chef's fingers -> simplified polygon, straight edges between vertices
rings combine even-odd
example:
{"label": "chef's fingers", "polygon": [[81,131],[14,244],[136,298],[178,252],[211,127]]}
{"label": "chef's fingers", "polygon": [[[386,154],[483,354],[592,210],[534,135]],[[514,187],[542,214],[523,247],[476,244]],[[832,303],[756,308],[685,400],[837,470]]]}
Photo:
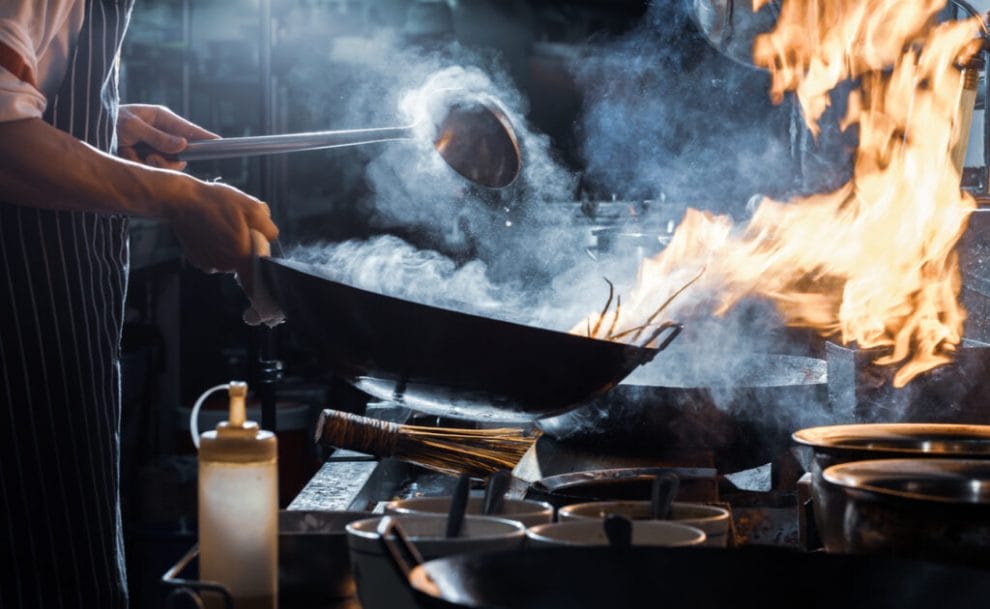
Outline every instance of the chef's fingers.
{"label": "chef's fingers", "polygon": [[145,143],[160,152],[170,154],[175,154],[185,149],[187,142],[185,138],[167,133],[142,120],[132,120],[128,126],[130,132],[129,135],[137,141]]}
{"label": "chef's fingers", "polygon": [[160,168],[178,171],[183,171],[187,165],[186,161],[169,160],[158,154],[151,152],[144,161],[149,165]]}
{"label": "chef's fingers", "polygon": [[179,116],[167,108],[159,106],[153,118],[153,122],[154,126],[168,133],[186,138],[190,140],[215,139],[220,139],[219,135],[203,128]]}
{"label": "chef's fingers", "polygon": [[247,209],[247,218],[248,224],[251,229],[259,232],[269,241],[275,240],[280,232],[270,216],[270,210],[266,203],[258,203]]}

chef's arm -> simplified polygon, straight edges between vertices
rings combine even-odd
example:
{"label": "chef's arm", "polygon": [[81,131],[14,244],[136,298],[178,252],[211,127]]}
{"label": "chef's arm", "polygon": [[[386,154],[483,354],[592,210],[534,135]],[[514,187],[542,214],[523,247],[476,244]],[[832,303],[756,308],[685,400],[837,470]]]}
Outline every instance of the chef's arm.
{"label": "chef's arm", "polygon": [[175,171],[150,167],[105,154],[41,120],[33,118],[0,123],[0,198],[23,205],[64,210],[121,213],[134,216],[163,219],[171,223],[191,262],[204,270],[235,271],[251,253],[250,229],[257,230],[270,240],[277,238],[278,229],[271,220],[267,205],[228,185],[205,182]]}

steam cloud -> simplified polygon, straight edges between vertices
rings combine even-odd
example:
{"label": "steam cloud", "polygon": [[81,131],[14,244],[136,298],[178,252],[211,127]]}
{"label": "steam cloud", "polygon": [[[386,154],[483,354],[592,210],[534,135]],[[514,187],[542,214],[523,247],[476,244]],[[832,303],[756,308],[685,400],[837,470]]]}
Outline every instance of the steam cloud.
{"label": "steam cloud", "polygon": [[[638,256],[606,256],[594,261],[585,254],[590,226],[555,219],[539,226],[556,203],[580,198],[578,178],[555,158],[548,138],[528,125],[526,101],[494,58],[449,43],[428,51],[410,44],[393,30],[383,30],[368,38],[339,37],[331,51],[338,73],[330,86],[318,69],[296,66],[290,74],[301,94],[293,103],[305,110],[309,125],[359,127],[410,124],[423,119],[424,96],[437,89],[463,88],[497,97],[518,132],[523,154],[523,173],[517,185],[502,194],[474,191],[433,152],[428,141],[383,145],[370,150],[362,178],[371,192],[369,221],[379,230],[401,233],[408,241],[391,236],[333,244],[319,243],[292,249],[291,257],[314,265],[329,277],[363,288],[420,302],[563,331],[603,304],[608,293],[602,277],[615,281],[620,293],[630,288],[640,261]],[[664,198],[669,202],[744,216],[748,199],[758,193],[779,197],[808,188],[809,176],[800,172],[806,158],[819,158],[791,106],[772,107],[766,95],[770,80],[762,72],[732,63],[707,46],[684,13],[656,3],[635,30],[609,41],[596,41],[570,68],[585,97],[580,126],[581,152],[586,169],[581,185],[597,192],[614,192],[629,198]],[[701,302],[680,306],[688,316],[695,307],[701,315],[685,321],[686,331],[658,361],[663,361],[667,381],[728,387],[741,377],[740,367],[751,366],[752,354],[795,350],[772,309],[757,302],[741,306],[722,319],[711,319]],[[792,429],[807,420],[828,418],[820,402],[775,404],[760,415],[779,419],[781,427]],[[846,171],[839,154],[839,163],[827,163],[825,173]],[[728,408],[732,395],[712,394]],[[841,183],[842,178],[811,176]]]}

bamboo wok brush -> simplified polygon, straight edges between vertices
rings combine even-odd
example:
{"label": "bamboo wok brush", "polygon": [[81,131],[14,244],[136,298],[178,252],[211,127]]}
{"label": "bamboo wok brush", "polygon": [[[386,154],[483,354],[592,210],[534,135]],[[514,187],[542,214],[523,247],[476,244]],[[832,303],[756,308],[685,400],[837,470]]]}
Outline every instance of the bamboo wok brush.
{"label": "bamboo wok brush", "polygon": [[320,415],[315,438],[317,442],[343,449],[353,450],[377,456],[394,458],[410,462],[438,472],[455,475],[466,474],[477,477],[485,477],[498,470],[512,469],[538,437],[538,433],[530,434],[520,428],[476,429],[444,428],[399,424],[325,408]]}

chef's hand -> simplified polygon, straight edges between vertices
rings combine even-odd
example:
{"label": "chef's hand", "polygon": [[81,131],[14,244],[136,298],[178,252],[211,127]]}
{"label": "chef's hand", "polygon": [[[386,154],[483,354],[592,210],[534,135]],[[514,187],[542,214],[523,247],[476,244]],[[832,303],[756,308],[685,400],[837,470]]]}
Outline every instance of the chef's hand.
{"label": "chef's hand", "polygon": [[242,278],[250,276],[253,248],[251,232],[256,231],[269,241],[277,239],[278,229],[271,219],[269,207],[259,200],[231,186],[218,182],[204,182],[183,174],[175,174],[179,189],[167,198],[165,217],[171,224],[188,260],[195,266],[206,272],[237,272]]}
{"label": "chef's hand", "polygon": [[284,316],[261,282],[256,280],[254,257],[270,254],[270,242],[276,239],[279,231],[271,219],[269,207],[259,200],[231,186],[218,182],[205,182],[184,174],[174,174],[175,178],[171,183],[177,187],[165,199],[165,218],[169,220],[188,260],[195,266],[206,272],[234,272],[238,282],[251,302],[251,307],[245,312],[244,321],[252,325],[263,323],[272,326],[282,321]]}
{"label": "chef's hand", "polygon": [[[185,150],[188,140],[219,139],[218,135],[204,129],[180,117],[164,106],[139,104],[120,105],[117,123],[118,153],[123,158],[155,167],[182,171],[186,166],[186,162],[165,158]],[[152,152],[143,156],[139,144],[152,148]]]}

